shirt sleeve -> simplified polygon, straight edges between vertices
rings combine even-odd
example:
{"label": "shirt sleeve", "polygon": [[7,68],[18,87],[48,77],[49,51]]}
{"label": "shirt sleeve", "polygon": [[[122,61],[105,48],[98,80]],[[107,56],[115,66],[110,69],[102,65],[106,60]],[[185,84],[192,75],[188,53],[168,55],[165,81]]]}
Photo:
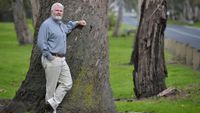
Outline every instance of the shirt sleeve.
{"label": "shirt sleeve", "polygon": [[65,28],[66,28],[65,32],[68,34],[69,33],[78,25],[78,21],[69,21],[66,25],[65,23]]}
{"label": "shirt sleeve", "polygon": [[53,57],[48,48],[48,26],[44,24],[42,24],[39,30],[38,34],[37,45],[40,49],[42,51],[42,55],[48,59],[49,60],[53,60]]}

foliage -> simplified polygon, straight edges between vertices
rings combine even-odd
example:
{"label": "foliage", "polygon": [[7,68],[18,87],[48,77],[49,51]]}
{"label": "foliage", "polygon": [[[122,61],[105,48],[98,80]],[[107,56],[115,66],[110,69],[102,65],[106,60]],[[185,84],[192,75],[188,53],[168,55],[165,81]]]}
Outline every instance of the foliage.
{"label": "foliage", "polygon": [[[13,21],[12,5],[12,1],[10,0],[0,0],[0,21],[4,21],[8,22],[9,21]],[[31,11],[31,7],[30,0],[23,0],[25,10],[26,14],[26,16],[30,18],[32,16]]]}
{"label": "foliage", "polygon": [[[171,19],[182,21],[199,21],[200,19],[200,15],[199,17],[200,11],[200,1],[198,0],[167,0],[168,4],[168,8],[169,16]],[[197,9],[199,10],[196,10]]]}
{"label": "foliage", "polygon": [[10,7],[11,9],[11,0],[0,0],[0,11],[3,10],[9,10]]}
{"label": "foliage", "polygon": [[[11,10],[11,6],[12,4],[11,0],[0,0],[0,11],[2,10],[6,11],[4,10]],[[24,6],[26,10],[30,10],[31,7],[30,2],[29,0],[23,0]]]}

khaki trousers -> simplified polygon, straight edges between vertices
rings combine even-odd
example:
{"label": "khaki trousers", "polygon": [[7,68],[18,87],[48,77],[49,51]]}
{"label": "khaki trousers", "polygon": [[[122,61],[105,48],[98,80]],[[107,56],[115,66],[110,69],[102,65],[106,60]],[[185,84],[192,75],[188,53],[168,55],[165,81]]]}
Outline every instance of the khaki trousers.
{"label": "khaki trousers", "polygon": [[62,101],[68,90],[70,90],[72,86],[72,80],[70,70],[65,60],[65,57],[55,57],[55,59],[51,61],[50,61],[46,58],[43,55],[42,58],[42,63],[44,70],[45,68],[46,84],[46,94],[45,98],[46,102],[49,102],[55,111],[58,106]]}

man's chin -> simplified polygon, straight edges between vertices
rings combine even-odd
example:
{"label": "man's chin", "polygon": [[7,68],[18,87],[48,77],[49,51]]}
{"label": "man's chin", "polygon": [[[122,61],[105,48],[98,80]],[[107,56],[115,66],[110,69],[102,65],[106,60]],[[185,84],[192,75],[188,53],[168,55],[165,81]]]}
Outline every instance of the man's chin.
{"label": "man's chin", "polygon": [[52,16],[54,20],[59,20],[57,21],[62,20],[62,17],[58,16]]}

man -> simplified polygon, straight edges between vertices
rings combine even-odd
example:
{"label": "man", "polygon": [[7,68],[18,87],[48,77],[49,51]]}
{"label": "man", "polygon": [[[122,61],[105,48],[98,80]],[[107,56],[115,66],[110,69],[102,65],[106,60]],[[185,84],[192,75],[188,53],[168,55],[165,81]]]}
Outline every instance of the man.
{"label": "man", "polygon": [[46,82],[46,94],[45,98],[46,102],[46,113],[56,113],[56,109],[63,99],[68,90],[70,90],[72,86],[72,80],[69,68],[65,60],[66,52],[66,34],[71,33],[72,29],[79,25],[83,26],[87,25],[86,24],[85,20],[75,21],[71,21],[66,24],[64,24],[61,20],[63,16],[63,14],[64,6],[60,3],[54,3],[51,8],[51,16],[42,23],[39,30],[37,43],[42,52],[42,59],[41,57],[42,64],[45,70]]}

